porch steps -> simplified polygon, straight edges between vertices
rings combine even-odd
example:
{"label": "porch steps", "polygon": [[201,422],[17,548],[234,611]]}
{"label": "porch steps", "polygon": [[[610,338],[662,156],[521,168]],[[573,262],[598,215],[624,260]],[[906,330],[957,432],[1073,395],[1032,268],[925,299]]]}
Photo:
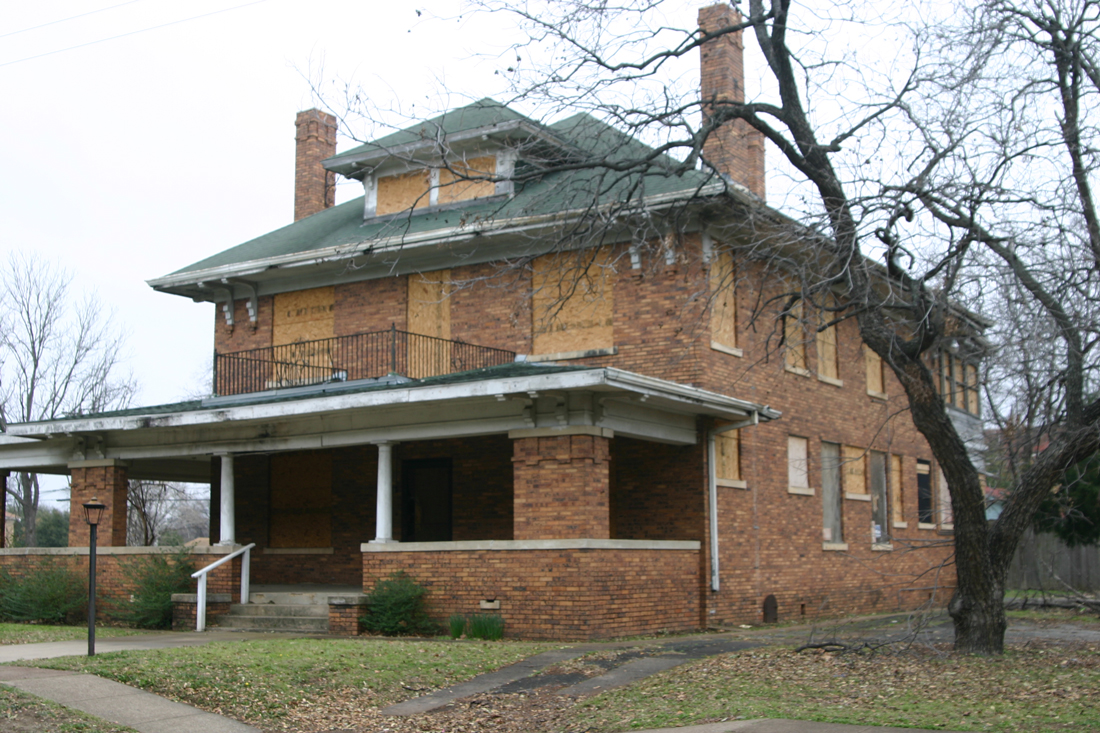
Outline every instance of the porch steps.
{"label": "porch steps", "polygon": [[330,590],[320,591],[295,591],[275,592],[269,591],[253,592],[249,594],[249,604],[231,604],[229,614],[218,617],[217,624],[221,629],[318,633],[323,634],[328,632],[328,596],[344,594]]}

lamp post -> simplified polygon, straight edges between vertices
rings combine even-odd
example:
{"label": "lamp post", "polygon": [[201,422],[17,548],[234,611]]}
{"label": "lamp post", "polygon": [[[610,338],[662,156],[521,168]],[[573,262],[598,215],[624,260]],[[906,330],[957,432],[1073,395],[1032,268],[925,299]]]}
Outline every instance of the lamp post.
{"label": "lamp post", "polygon": [[90,501],[83,504],[86,520],[90,528],[89,563],[89,591],[88,614],[88,656],[95,656],[95,607],[96,585],[96,557],[97,525],[106,506],[94,496]]}

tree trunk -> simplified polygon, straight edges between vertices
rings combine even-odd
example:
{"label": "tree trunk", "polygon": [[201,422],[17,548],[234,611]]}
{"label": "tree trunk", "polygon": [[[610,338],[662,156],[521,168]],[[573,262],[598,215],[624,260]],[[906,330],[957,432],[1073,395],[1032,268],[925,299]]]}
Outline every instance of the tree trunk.
{"label": "tree trunk", "polygon": [[36,528],[38,503],[36,475],[29,473],[18,473],[19,496],[18,500],[21,506],[23,518],[24,547],[37,547],[37,533]]}

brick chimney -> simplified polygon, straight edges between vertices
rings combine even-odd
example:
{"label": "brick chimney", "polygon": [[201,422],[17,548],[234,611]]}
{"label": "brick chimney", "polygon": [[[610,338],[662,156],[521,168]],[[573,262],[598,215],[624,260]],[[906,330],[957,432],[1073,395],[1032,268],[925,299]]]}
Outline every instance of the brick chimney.
{"label": "brick chimney", "polygon": [[[723,126],[711,134],[704,145],[703,156],[718,172],[743,185],[764,200],[765,192],[764,136],[741,120],[736,120]],[[744,102],[744,73],[742,32],[738,31],[717,38],[701,47],[701,96],[704,116],[708,114],[712,104],[724,101]],[[726,2],[699,9],[698,27],[705,32],[712,32],[743,22],[740,13]]]}
{"label": "brick chimney", "polygon": [[296,118],[295,192],[294,211],[294,221],[298,220],[335,205],[335,174],[324,169],[321,163],[325,159],[334,155],[336,151],[336,117],[316,109],[299,112]]}

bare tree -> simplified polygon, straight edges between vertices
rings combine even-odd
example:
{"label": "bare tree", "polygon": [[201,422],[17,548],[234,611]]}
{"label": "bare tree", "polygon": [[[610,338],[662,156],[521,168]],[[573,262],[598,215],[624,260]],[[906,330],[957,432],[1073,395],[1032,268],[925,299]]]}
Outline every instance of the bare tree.
{"label": "bare tree", "polygon": [[128,499],[128,534],[127,543],[132,546],[149,546],[187,541],[203,535],[209,530],[209,501],[194,497],[186,484],[138,480],[129,482]]}
{"label": "bare tree", "polygon": [[[1096,147],[1087,123],[1100,82],[1094,51],[1097,17],[1095,2],[1082,0],[974,1],[965,11],[966,24],[920,26],[917,9],[856,2],[793,9],[790,0],[749,0],[747,16],[703,29],[675,23],[660,0],[622,4],[566,0],[536,4],[483,0],[480,9],[515,16],[528,38],[500,57],[500,73],[511,82],[511,101],[540,118],[585,111],[592,117],[567,117],[555,127],[585,143],[566,153],[540,157],[538,147],[523,151],[524,167],[503,174],[447,165],[457,182],[483,181],[540,191],[547,173],[570,173],[568,182],[545,192],[573,216],[557,218],[553,234],[561,251],[628,238],[639,248],[666,251],[687,218],[702,207],[731,223],[725,244],[782,287],[760,300],[754,319],[774,319],[772,347],[781,347],[792,332],[783,323],[812,315],[811,331],[854,318],[863,342],[893,371],[908,397],[911,415],[946,477],[954,515],[957,589],[949,605],[959,651],[1001,653],[1005,628],[1003,593],[1007,564],[1039,501],[1065,469],[1100,446],[1100,405],[1095,401],[1096,279],[1100,263],[1100,231],[1090,189]],[[1012,307],[1044,341],[1017,339],[1021,331],[993,331],[1008,372],[997,413],[1030,410],[1046,447],[1022,471],[1000,521],[987,527],[980,471],[948,408],[932,359],[943,350],[985,352],[984,321],[972,311]],[[712,157],[713,143],[733,128],[744,139],[758,134],[779,152],[800,193],[788,198],[801,221],[786,220],[723,175]],[[763,91],[755,98],[697,95],[694,84],[679,84],[678,68],[709,45],[742,36],[754,38],[766,63]],[[657,203],[660,180],[693,180],[698,196],[686,204]],[[561,291],[606,263],[578,254],[553,286]],[[884,67],[875,44],[853,48],[848,39],[889,34],[899,62]],[[420,127],[447,161],[446,120]],[[393,119],[394,110],[358,109],[366,120]],[[1010,407],[1021,379],[1035,387],[1025,401]],[[1013,359],[1047,369],[1026,373],[1009,365]],[[1017,187],[1042,179],[1043,191]],[[398,231],[410,220],[397,218],[390,225]],[[527,267],[529,257],[505,265]]]}
{"label": "bare tree", "polygon": [[[72,276],[59,265],[34,255],[14,253],[9,257],[0,294],[4,333],[5,358],[2,364],[2,393],[0,399],[6,420],[17,422],[45,420],[125,406],[137,387],[122,365],[123,336],[93,295],[75,296],[71,291]],[[24,472],[16,475],[6,490],[20,506],[26,529],[25,545],[36,546],[35,521],[40,495],[38,475]]]}

